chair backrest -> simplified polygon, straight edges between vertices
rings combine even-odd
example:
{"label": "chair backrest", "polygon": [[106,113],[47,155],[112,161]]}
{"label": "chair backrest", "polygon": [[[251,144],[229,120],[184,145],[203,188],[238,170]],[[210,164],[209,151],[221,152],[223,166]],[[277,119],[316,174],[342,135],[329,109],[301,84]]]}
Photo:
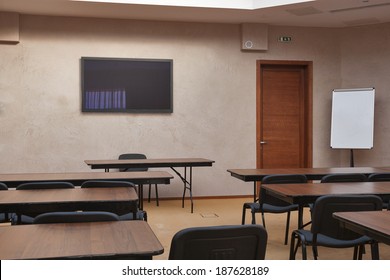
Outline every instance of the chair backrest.
{"label": "chair backrest", "polygon": [[368,181],[372,182],[383,181],[390,181],[390,173],[373,173],[375,174],[370,174],[368,177]]}
{"label": "chair backrest", "polygon": [[[137,189],[134,183],[129,182],[125,181],[119,181],[99,180],[90,180],[83,183],[82,183],[80,187],[83,188],[102,188],[119,187],[123,187],[134,188],[136,192],[138,190]],[[123,215],[128,213],[128,211],[118,210],[114,212],[118,215]],[[143,211],[139,211],[138,215],[146,215]]]}
{"label": "chair backrest", "polygon": [[131,187],[135,188],[136,187],[134,183],[123,181],[116,181],[98,180],[88,180],[90,181],[85,181],[85,182],[81,184],[81,188],[98,188],[117,187]]}
{"label": "chair backrest", "polygon": [[34,222],[36,224],[59,223],[69,223],[88,222],[92,222],[115,221],[119,221],[118,215],[108,212],[93,211],[89,212],[50,212],[39,215],[35,217]]}
{"label": "chair backrest", "polygon": [[340,182],[366,182],[367,180],[367,176],[363,174],[357,173],[341,173],[339,174],[330,174],[326,175],[321,179],[321,183]]}
{"label": "chair backrest", "polygon": [[[368,177],[368,181],[371,182],[375,182],[390,181],[390,173],[373,173],[375,174],[370,174]],[[386,195],[381,197],[384,204],[383,207],[388,209],[389,211],[390,207],[390,195]]]}
{"label": "chair backrest", "polygon": [[0,190],[8,190],[8,188],[6,184],[0,182]]}
{"label": "chair backrest", "polygon": [[260,225],[233,225],[229,226],[196,227],[184,229],[176,233],[172,239],[169,256],[169,260],[193,260],[230,259],[243,260],[248,259],[257,260],[261,260],[265,258],[267,239],[267,231]]}
{"label": "chair backrest", "polygon": [[[307,183],[307,178],[305,175],[297,174],[278,174],[276,175],[269,175],[264,177],[261,182],[263,184],[284,184],[303,183]],[[264,189],[260,188],[259,197],[259,203],[261,204],[265,203],[274,205],[279,206],[285,206],[290,205],[290,204],[275,197],[267,194],[267,193]]]}
{"label": "chair backrest", "polygon": [[[118,159],[120,160],[133,159],[145,159],[147,158],[146,155],[137,153],[127,153],[125,154],[121,154]],[[147,168],[120,168],[119,171],[124,172],[141,171],[146,171],[149,169]]]}
{"label": "chair backrest", "polygon": [[72,183],[66,182],[30,182],[26,183],[23,183],[17,186],[16,189],[17,190],[21,190],[40,189],[61,189],[74,188],[74,186]]}
{"label": "chair backrest", "polygon": [[382,210],[382,201],[380,197],[373,195],[326,195],[318,198],[314,204],[314,209],[313,209],[311,230],[314,235],[321,234],[334,238],[344,240],[350,240],[355,239],[361,236],[340,226],[340,222],[332,216],[334,212],[370,211]]}

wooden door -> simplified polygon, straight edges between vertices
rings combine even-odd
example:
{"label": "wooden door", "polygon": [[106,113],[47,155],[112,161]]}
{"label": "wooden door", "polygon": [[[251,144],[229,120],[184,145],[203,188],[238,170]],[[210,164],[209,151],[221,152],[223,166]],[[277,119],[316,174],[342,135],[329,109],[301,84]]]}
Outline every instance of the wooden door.
{"label": "wooden door", "polygon": [[266,61],[258,61],[257,66],[257,168],[287,168],[312,167],[312,105],[311,101],[312,75],[312,62]]}

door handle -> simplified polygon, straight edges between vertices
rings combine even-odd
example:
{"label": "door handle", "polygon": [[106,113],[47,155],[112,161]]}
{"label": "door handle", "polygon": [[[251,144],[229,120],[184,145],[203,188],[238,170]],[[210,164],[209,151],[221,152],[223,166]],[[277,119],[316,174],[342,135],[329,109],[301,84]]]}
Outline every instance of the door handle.
{"label": "door handle", "polygon": [[268,143],[265,141],[260,141],[260,143],[261,145],[266,144]]}

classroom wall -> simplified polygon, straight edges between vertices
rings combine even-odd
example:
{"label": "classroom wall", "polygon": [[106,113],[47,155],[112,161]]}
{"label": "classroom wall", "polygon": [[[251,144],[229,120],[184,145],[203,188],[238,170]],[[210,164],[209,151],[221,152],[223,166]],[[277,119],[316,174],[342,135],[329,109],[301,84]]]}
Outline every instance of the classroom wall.
{"label": "classroom wall", "polygon": [[[180,157],[200,157],[216,160],[213,167],[194,168],[194,196],[246,195],[252,193],[252,184],[239,181],[225,171],[230,168],[254,168],[256,160],[256,103],[256,60],[262,59],[279,60],[300,60],[313,61],[314,70],[313,93],[313,166],[344,166],[349,164],[344,152],[329,149],[330,134],[331,90],[345,86],[363,86],[375,84],[380,90],[379,97],[377,131],[388,125],[385,120],[388,88],[386,84],[389,53],[389,24],[343,29],[269,26],[269,50],[260,52],[241,51],[240,24],[182,23],[20,15],[20,41],[18,45],[0,44],[0,122],[1,129],[0,152],[0,173],[29,172],[58,172],[91,171],[84,163],[84,159],[108,159],[117,158],[119,154],[129,152],[145,153],[149,158]],[[102,114],[81,112],[80,73],[80,60],[81,56],[141,58],[168,58],[174,60],[174,110],[172,114]],[[357,153],[356,160],[368,165],[388,165],[388,157],[385,143],[389,133],[385,131],[376,132],[376,143],[375,151]],[[179,197],[182,193],[182,182],[176,178],[171,185],[159,188],[159,196],[164,197]],[[281,43],[276,39],[280,36],[292,36],[293,40],[289,43]],[[372,46],[368,43],[360,44],[366,38],[380,40]],[[363,60],[357,72],[357,60]]]}

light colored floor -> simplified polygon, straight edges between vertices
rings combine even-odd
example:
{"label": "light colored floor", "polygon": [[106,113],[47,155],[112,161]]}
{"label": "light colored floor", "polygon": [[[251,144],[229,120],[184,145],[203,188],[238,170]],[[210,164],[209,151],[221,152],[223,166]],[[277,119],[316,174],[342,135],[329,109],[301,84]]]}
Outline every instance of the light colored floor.
{"label": "light colored floor", "polygon": [[[160,200],[160,206],[157,207],[155,201],[149,203],[145,202],[144,207],[148,214],[148,222],[158,238],[164,247],[164,254],[154,257],[154,259],[168,259],[170,245],[173,235],[178,231],[184,228],[199,226],[224,225],[241,224],[242,204],[251,200],[248,198],[225,198],[223,199],[194,199],[194,213],[190,214],[190,203],[187,199],[185,202],[185,208],[181,208],[181,200]],[[266,214],[266,223],[268,235],[268,240],[266,256],[266,260],[287,260],[289,257],[289,245],[284,245],[284,234],[286,218],[286,214]],[[333,249],[320,247],[319,250],[319,259],[326,259],[339,260],[344,259],[348,260],[352,259],[353,249]],[[390,247],[384,244],[380,244],[380,258],[384,260],[390,260]],[[297,216],[294,212],[291,217],[290,231],[297,227]],[[367,246],[367,252],[362,259],[370,259],[370,252]],[[308,258],[312,259],[311,251],[309,247],[308,254]],[[261,216],[257,214],[257,221],[261,223]],[[247,223],[250,223],[250,216],[248,211],[247,218]],[[301,259],[301,254],[297,253],[297,258]],[[305,221],[309,220],[306,217]]]}

